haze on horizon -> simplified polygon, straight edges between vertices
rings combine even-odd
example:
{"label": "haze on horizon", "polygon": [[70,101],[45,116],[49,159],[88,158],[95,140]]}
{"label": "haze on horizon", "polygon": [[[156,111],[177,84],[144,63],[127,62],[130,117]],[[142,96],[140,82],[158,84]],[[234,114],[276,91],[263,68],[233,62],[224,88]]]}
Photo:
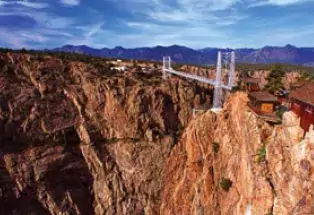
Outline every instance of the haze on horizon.
{"label": "haze on horizon", "polygon": [[276,46],[283,46],[287,44],[291,44],[301,47],[309,47],[314,46],[314,12],[314,0],[170,0],[153,0],[149,1],[143,0],[60,0],[56,1],[48,0],[28,0],[24,1],[6,0],[0,0],[0,47],[41,49],[59,47],[66,44],[77,45],[85,45],[97,48],[121,46],[128,48],[154,46],[161,45],[166,46],[177,44],[197,49],[206,47],[237,48],[259,48],[267,45]]}

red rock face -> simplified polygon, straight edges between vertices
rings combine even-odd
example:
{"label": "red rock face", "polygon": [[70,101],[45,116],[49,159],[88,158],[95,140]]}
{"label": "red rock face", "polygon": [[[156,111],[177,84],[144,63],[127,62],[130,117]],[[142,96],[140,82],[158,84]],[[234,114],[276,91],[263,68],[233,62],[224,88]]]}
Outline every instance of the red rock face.
{"label": "red rock face", "polygon": [[109,74],[94,65],[77,62],[69,62],[47,56],[43,58],[30,55],[12,54],[1,55],[0,82],[0,150],[1,154],[0,165],[0,214],[152,214],[159,214],[161,182],[161,172],[170,153],[184,127],[188,124],[192,114],[192,109],[195,98],[202,103],[209,103],[208,90],[190,83],[174,78],[162,82],[161,73],[153,75],[138,74],[128,77],[118,74]]}
{"label": "red rock face", "polygon": [[195,83],[173,77],[165,81],[161,79],[161,73],[148,75],[136,73],[129,76],[108,72],[104,61],[100,60],[87,63],[66,61],[47,56],[39,57],[32,55],[10,54],[1,54],[0,62],[0,214],[111,214],[182,214],[186,215],[219,214],[274,214],[278,215],[299,214],[313,214],[313,151],[311,147],[314,143],[313,132],[309,132],[304,140],[302,131],[293,117],[286,113],[283,125],[274,128],[259,120],[249,110],[246,105],[248,100],[246,94],[236,93],[229,98],[221,114],[215,114],[208,111],[192,117],[193,105],[210,105],[210,88],[195,85]]}
{"label": "red rock face", "polygon": [[268,146],[267,147],[267,153],[268,167],[270,172],[276,195],[274,206],[274,214],[314,214],[313,198],[314,178],[313,172],[314,168],[313,156],[314,152],[313,142],[314,144],[314,131],[310,130],[303,140],[304,132],[299,125],[299,120],[293,112],[289,112],[284,114],[283,121],[283,126],[276,128]]}
{"label": "red rock face", "polygon": [[[226,106],[224,112],[219,115],[217,119],[215,115],[209,112],[200,116],[190,123],[180,142],[172,152],[164,173],[164,183],[162,199],[161,214],[263,214],[272,211],[273,195],[269,184],[266,177],[267,168],[264,163],[256,163],[254,160],[254,155],[261,144],[261,136],[263,128],[257,126],[257,120],[253,114],[248,112],[246,105],[247,99],[244,95],[240,94],[232,98]],[[222,189],[223,178],[231,181],[231,185],[228,191]]]}

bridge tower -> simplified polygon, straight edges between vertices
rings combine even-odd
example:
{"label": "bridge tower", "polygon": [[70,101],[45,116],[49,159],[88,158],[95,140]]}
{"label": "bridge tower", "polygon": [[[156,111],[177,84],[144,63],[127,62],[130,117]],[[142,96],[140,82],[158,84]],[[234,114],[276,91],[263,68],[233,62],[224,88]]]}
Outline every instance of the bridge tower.
{"label": "bridge tower", "polygon": [[[215,81],[208,78],[199,76],[193,74],[177,71],[171,68],[171,57],[169,56],[163,57],[163,67],[162,71],[163,75],[163,79],[167,79],[168,73],[176,75],[209,84],[214,86],[213,106],[211,110],[214,112],[218,112],[222,109],[223,97],[223,89],[231,91],[234,85],[235,75],[235,52],[222,53],[220,50],[218,53],[217,59],[216,76]],[[228,85],[224,84],[222,80],[222,70],[226,70],[227,68],[228,74]]]}
{"label": "bridge tower", "polygon": [[221,109],[222,105],[222,89],[221,85],[222,85],[221,81],[222,63],[222,56],[220,50],[218,53],[217,61],[216,74],[216,78],[214,88],[213,106],[212,111],[218,111]]}
{"label": "bridge tower", "polygon": [[167,78],[167,74],[166,70],[168,70],[172,69],[171,66],[171,58],[170,56],[166,56],[164,57],[163,58],[163,67],[162,71],[163,73],[163,79],[166,79]]}

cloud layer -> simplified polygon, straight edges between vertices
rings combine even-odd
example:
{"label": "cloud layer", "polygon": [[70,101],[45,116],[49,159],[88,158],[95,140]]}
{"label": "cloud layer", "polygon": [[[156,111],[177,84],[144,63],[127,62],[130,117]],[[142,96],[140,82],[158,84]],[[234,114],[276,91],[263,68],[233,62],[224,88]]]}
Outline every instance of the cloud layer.
{"label": "cloud layer", "polygon": [[80,0],[60,0],[61,4],[69,6],[76,6],[80,4]]}
{"label": "cloud layer", "polygon": [[260,47],[266,45],[284,45],[288,43],[303,46],[311,46],[314,36],[312,20],[314,16],[310,9],[314,4],[314,0],[176,0],[172,1],[166,0],[110,0],[96,1],[62,0],[51,2],[47,0],[35,1],[0,1],[0,45],[15,48],[27,47],[32,48],[50,48],[68,44],[79,45],[83,44],[99,48],[106,46],[112,47],[118,45],[129,47],[180,44],[197,48],[212,46],[219,47]]}

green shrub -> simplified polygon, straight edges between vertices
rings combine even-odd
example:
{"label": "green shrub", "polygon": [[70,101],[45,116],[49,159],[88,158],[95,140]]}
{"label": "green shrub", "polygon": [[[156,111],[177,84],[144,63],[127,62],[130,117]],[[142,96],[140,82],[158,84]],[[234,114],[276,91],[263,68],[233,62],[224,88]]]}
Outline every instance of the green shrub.
{"label": "green shrub", "polygon": [[183,131],[184,127],[180,122],[177,127],[177,131],[180,133]]}
{"label": "green shrub", "polygon": [[220,186],[223,190],[228,191],[229,191],[232,185],[232,181],[230,179],[226,178],[222,178],[220,181]]}
{"label": "green shrub", "polygon": [[281,110],[277,110],[275,113],[277,117],[281,120],[283,119],[283,115],[285,112],[285,110],[279,109]]}
{"label": "green shrub", "polygon": [[266,146],[264,143],[263,145],[258,151],[257,158],[257,162],[262,162],[266,160]]}
{"label": "green shrub", "polygon": [[213,142],[212,146],[213,148],[214,153],[218,153],[219,151],[220,146],[217,142]]}
{"label": "green shrub", "polygon": [[231,91],[232,93],[240,91],[242,91],[240,87],[241,86],[236,86],[232,87]]}
{"label": "green shrub", "polygon": [[114,137],[115,138],[107,139],[106,138],[106,143],[111,144],[111,143],[115,143],[120,139],[118,139]]}

